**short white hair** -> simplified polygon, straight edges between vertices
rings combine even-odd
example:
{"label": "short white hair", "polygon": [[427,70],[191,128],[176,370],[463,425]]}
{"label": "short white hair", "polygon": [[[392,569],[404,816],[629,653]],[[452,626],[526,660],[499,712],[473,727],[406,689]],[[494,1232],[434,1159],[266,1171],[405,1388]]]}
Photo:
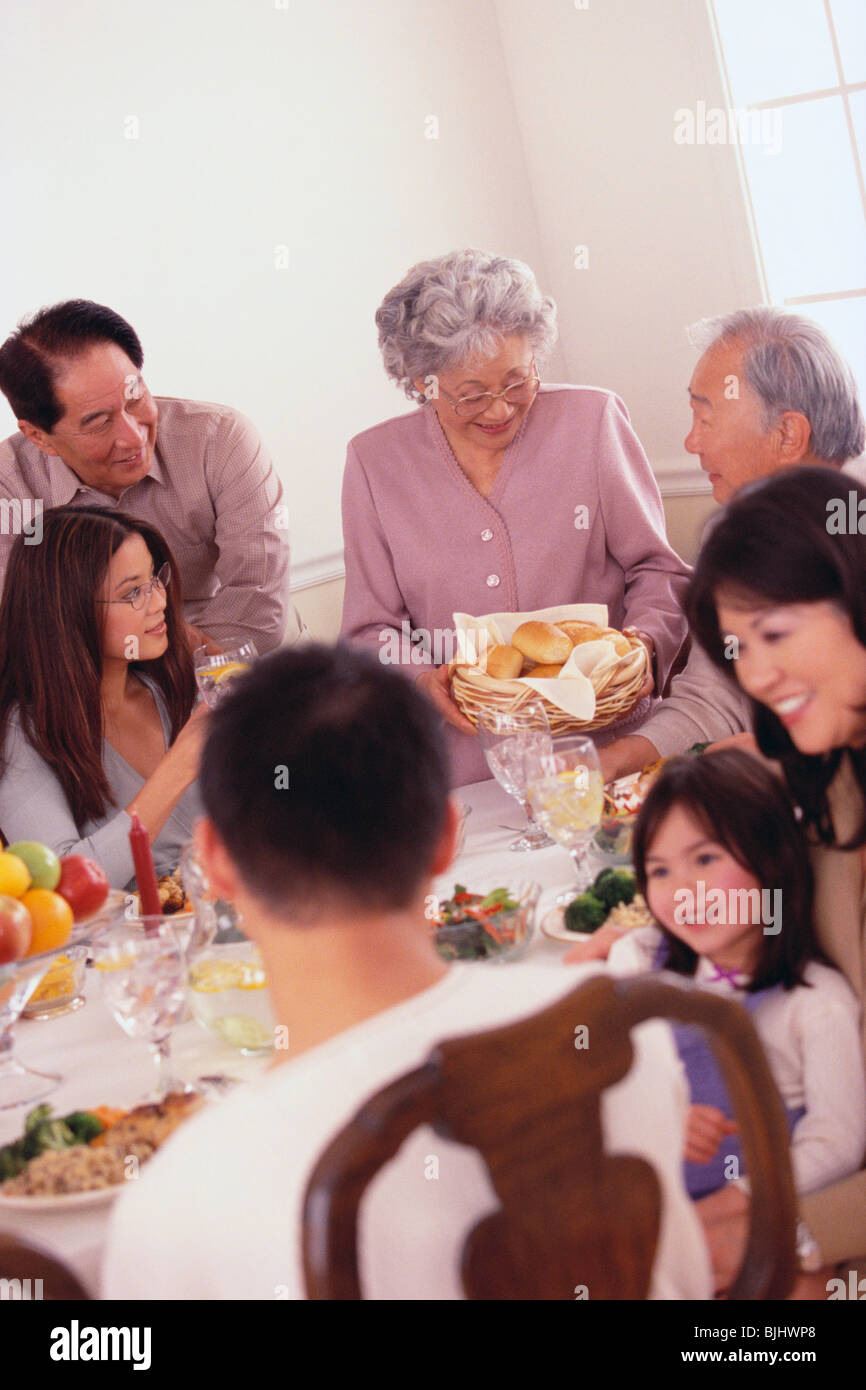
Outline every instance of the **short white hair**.
{"label": "short white hair", "polygon": [[523,262],[467,248],[415,265],[385,297],[376,314],[380,346],[386,371],[410,399],[422,402],[427,398],[412,385],[414,380],[455,368],[464,362],[495,355],[504,335],[522,335],[530,341],[537,360],[546,358],[556,341],[556,306],[551,297],[543,297],[531,268]]}
{"label": "short white hair", "polygon": [[762,402],[764,428],[770,430],[785,410],[803,413],[811,426],[811,451],[821,460],[839,465],[862,454],[864,447],[864,423],[853,373],[821,326],[809,318],[770,306],[756,306],[696,323],[688,332],[693,345],[704,353],[717,344],[744,347],[743,363],[746,380]]}

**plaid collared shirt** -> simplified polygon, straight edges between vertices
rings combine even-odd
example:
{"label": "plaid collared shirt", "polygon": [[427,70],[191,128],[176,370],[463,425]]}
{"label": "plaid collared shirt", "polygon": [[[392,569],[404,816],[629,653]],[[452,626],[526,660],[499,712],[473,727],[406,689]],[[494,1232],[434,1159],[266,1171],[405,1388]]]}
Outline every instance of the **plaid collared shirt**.
{"label": "plaid collared shirt", "polygon": [[44,509],[58,505],[107,506],[149,522],[160,531],[174,554],[182,581],[185,619],[219,641],[254,639],[260,654],[299,637],[304,628],[290,600],[287,510],[282,504],[282,487],[272,462],[251,422],[230,407],[158,396],[159,419],[154,460],[149,474],[114,498],[88,486],[57,457],[46,455],[18,432],[0,444],[0,584],[15,537],[16,520],[34,516],[24,504],[38,498]]}

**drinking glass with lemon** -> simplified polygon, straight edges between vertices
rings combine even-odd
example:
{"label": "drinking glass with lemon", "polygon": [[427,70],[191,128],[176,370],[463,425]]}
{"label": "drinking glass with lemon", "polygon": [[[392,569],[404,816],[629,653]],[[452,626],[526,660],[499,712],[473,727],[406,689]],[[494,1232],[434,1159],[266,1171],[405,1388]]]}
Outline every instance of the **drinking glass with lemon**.
{"label": "drinking glass with lemon", "polygon": [[555,740],[551,750],[529,750],[525,758],[527,797],[539,823],[554,840],[570,852],[577,875],[577,885],[557,899],[557,905],[564,905],[571,901],[576,890],[582,890],[589,881],[587,866],[588,850],[594,834],[600,825],[603,806],[603,777],[595,745],[587,738],[574,736]]}
{"label": "drinking glass with lemon", "polygon": [[215,645],[203,645],[194,652],[195,678],[202,695],[209,707],[215,708],[229,692],[234,681],[248,670],[257,658],[258,652],[254,642],[248,641],[218,650]]}

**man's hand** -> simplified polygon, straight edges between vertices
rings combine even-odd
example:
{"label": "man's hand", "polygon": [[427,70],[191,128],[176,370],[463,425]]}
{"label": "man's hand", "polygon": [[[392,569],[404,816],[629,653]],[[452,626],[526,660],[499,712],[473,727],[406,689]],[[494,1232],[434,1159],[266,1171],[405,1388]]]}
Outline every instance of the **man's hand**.
{"label": "man's hand", "polygon": [[224,651],[222,646],[202,630],[188,623],[184,623],[184,636],[191,652],[195,652],[199,648],[203,646],[207,647],[209,654],[218,655]]}
{"label": "man's hand", "polygon": [[741,1188],[729,1184],[697,1202],[695,1208],[703,1226],[713,1270],[715,1292],[726,1292],[733,1282],[743,1262],[748,1235],[750,1199]]}
{"label": "man's hand", "polygon": [[614,741],[598,750],[603,779],[607,783],[641,770],[658,759],[660,755],[656,748],[649,739],[639,734],[626,736]]}
{"label": "man's hand", "polygon": [[686,1129],[684,1157],[689,1162],[700,1164],[707,1164],[714,1158],[725,1135],[736,1133],[739,1128],[735,1121],[729,1119],[720,1109],[710,1106],[693,1104],[689,1108]]}
{"label": "man's hand", "polygon": [[445,721],[465,733],[476,735],[476,730],[469,720],[464,716],[452,698],[449,672],[448,667],[443,665],[437,668],[431,668],[420,673],[416,679],[417,687],[427,695]]}

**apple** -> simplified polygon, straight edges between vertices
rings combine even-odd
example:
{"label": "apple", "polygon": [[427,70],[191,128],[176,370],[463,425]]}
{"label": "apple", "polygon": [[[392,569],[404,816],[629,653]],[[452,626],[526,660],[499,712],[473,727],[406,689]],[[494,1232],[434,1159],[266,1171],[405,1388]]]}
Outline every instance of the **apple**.
{"label": "apple", "polygon": [[33,926],[31,917],[25,906],[18,900],[7,894],[0,894],[0,965],[8,964],[25,956],[29,948],[32,936]]}
{"label": "apple", "polygon": [[55,891],[67,901],[72,910],[75,922],[82,922],[90,918],[102,908],[110,891],[109,880],[101,867],[92,859],[79,855],[70,855],[60,859],[60,877]]}
{"label": "apple", "polygon": [[9,853],[15,854],[24,861],[31,874],[33,887],[55,890],[60,877],[60,863],[56,854],[46,845],[32,841],[21,841],[7,847]]}

